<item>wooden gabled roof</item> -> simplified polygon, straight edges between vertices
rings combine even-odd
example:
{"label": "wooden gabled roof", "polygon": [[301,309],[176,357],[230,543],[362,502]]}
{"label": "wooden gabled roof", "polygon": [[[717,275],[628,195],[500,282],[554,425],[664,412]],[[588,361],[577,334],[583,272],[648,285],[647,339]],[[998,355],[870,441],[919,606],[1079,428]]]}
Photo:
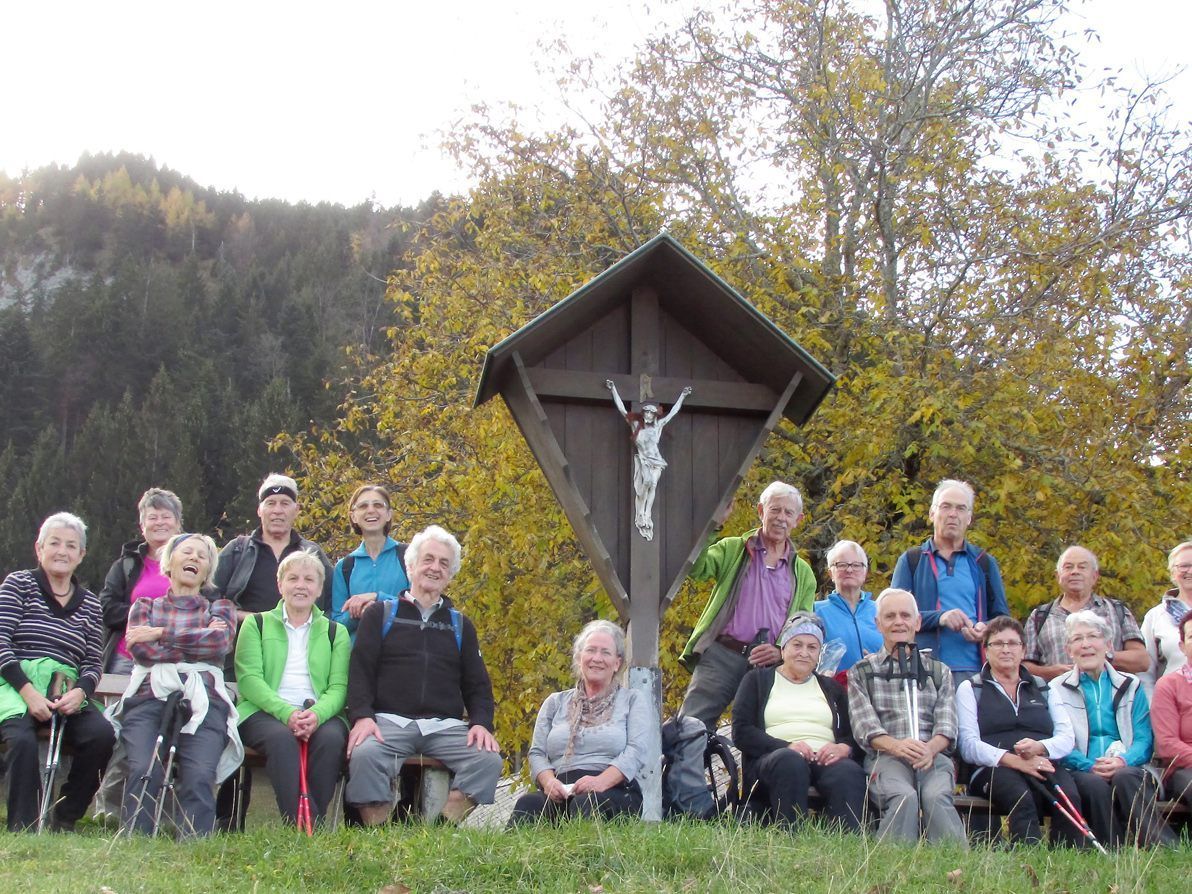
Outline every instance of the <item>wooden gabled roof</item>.
{"label": "wooden gabled roof", "polygon": [[607,315],[616,305],[628,301],[633,288],[645,286],[656,291],[661,308],[677,318],[696,338],[713,348],[718,356],[748,382],[764,385],[779,395],[797,372],[803,378],[782,413],[799,426],[807,421],[834,384],[835,377],[728,284],[664,231],[487,351],[473,406],[477,406],[497,395],[516,351],[527,365],[535,365],[558,346]]}

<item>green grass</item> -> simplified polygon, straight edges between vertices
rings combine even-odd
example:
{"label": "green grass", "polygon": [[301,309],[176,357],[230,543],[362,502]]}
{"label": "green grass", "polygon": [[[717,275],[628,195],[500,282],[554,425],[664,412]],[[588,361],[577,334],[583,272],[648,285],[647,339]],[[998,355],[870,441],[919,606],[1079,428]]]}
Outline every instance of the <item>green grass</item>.
{"label": "green grass", "polygon": [[75,836],[0,835],[0,857],[6,892],[157,892],[378,891],[388,885],[405,885],[415,894],[459,892],[577,892],[768,892],[890,894],[897,892],[1038,892],[1042,894],[1128,894],[1182,890],[1192,851],[1125,852],[1106,858],[1093,853],[1028,848],[1005,851],[876,845],[870,839],[831,835],[810,829],[794,836],[780,830],[715,823],[613,824],[575,823],[559,828],[530,828],[514,832],[409,825],[367,831],[344,829],[307,839],[273,821],[245,833],[184,844],[163,840],[115,838],[109,830],[87,825]]}

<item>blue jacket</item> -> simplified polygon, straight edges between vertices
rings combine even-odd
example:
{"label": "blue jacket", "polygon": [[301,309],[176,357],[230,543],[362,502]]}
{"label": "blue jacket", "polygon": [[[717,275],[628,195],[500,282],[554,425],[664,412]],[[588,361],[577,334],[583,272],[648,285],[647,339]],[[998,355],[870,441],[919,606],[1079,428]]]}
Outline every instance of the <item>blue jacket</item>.
{"label": "blue jacket", "polygon": [[846,647],[836,672],[849,670],[866,652],[876,653],[882,649],[883,639],[876,627],[876,606],[869,592],[863,591],[854,613],[845,599],[838,592],[834,591],[824,599],[815,602],[814,611],[824,622],[826,629],[825,643],[838,639]]}
{"label": "blue jacket", "polygon": [[336,564],[332,577],[332,588],[331,619],[344,625],[354,637],[359,620],[351,617],[342,607],[350,596],[364,593],[377,592],[379,601],[394,600],[410,586],[406,571],[399,556],[401,545],[390,536],[381,552],[375,560],[370,557],[363,542],[350,555],[353,559],[350,582],[345,579],[344,571],[345,559],[341,558]]}
{"label": "blue jacket", "polygon": [[[891,580],[891,587],[910,591],[915,595],[921,617],[921,629],[916,641],[920,649],[930,648],[939,656],[939,620],[941,613],[935,571],[930,556],[935,550],[933,539],[929,538],[922,546],[902,554],[897,561]],[[969,567],[975,578],[976,589],[977,621],[987,621],[994,617],[1009,614],[1004,588],[996,558],[966,540],[964,550],[970,558]],[[912,578],[907,556],[911,551],[921,553]],[[976,560],[983,554],[988,557],[988,573],[983,575]]]}

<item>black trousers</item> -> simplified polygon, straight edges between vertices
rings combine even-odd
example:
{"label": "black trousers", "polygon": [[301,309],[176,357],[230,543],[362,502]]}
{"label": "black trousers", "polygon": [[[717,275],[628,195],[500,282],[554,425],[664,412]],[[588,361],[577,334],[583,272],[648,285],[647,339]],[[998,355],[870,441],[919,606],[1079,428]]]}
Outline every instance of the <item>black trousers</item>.
{"label": "black trousers", "polygon": [[[598,816],[608,819],[618,816],[640,817],[642,806],[642,795],[637,781],[626,781],[603,792],[585,794],[570,798],[561,803],[552,801],[542,792],[533,792],[520,796],[514,806],[508,825],[512,827],[519,824],[543,821],[557,821],[567,818],[581,817],[590,818]],[[574,770],[557,774],[560,781],[569,785],[584,776],[595,775],[602,771],[584,770]]]}
{"label": "black trousers", "polygon": [[[242,743],[266,755],[266,771],[273,787],[279,811],[290,824],[296,823],[299,795],[299,742],[285,724],[263,711],[257,711],[239,724]],[[336,717],[318,727],[309,740],[307,776],[313,820],[318,824],[325,815],[344,767],[347,733],[346,725]]]}
{"label": "black trousers", "polygon": [[[89,705],[80,712],[67,718],[59,718],[59,725],[63,725],[63,741],[72,751],[71,767],[59,791],[59,800],[53,817],[58,823],[71,824],[84,815],[96,791],[115,744],[114,729],[100,712]],[[0,737],[6,745],[9,768],[8,780],[7,825],[9,832],[36,827],[41,789],[41,768],[39,759],[37,729],[49,723],[40,723],[28,714],[0,722]]]}
{"label": "black trousers", "polygon": [[1139,767],[1127,766],[1120,769],[1108,780],[1090,772],[1077,771],[1072,774],[1083,804],[1084,815],[1095,835],[1105,846],[1152,846],[1163,841],[1174,841],[1175,837],[1155,808],[1158,792],[1154,777]]}
{"label": "black trousers", "polygon": [[756,772],[759,784],[767,796],[769,805],[778,821],[796,827],[808,813],[808,789],[814,785],[825,799],[821,815],[826,821],[850,831],[859,831],[866,801],[866,775],[862,767],[849,757],[826,766],[808,762],[798,753],[788,748],[771,751],[757,761]]}
{"label": "black trousers", "polygon": [[[1041,817],[1051,815],[1049,842],[1053,845],[1062,844],[1080,848],[1087,844],[1082,833],[1053,806],[1051,798],[1055,793],[1048,783],[1041,782],[1016,770],[1004,767],[981,767],[974,773],[969,787],[972,794],[987,798],[996,808],[1007,816],[1010,840],[1015,843],[1036,844],[1042,842]],[[1079,793],[1071,775],[1063,768],[1057,766],[1052,778],[1066,793],[1078,810],[1083,810]]]}

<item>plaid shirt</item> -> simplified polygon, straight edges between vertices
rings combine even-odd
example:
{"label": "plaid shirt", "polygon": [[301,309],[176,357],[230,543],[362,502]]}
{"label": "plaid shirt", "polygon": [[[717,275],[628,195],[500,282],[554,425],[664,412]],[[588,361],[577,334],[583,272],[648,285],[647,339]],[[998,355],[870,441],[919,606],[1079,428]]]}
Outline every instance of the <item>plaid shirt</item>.
{"label": "plaid shirt", "polygon": [[[1032,610],[1025,626],[1025,639],[1024,660],[1043,665],[1073,665],[1067,653],[1067,640],[1066,619],[1071,613],[1061,605],[1061,599]],[[1144,641],[1141,630],[1130,609],[1123,605],[1117,608],[1118,601],[1094,594],[1085,608],[1093,611],[1109,625],[1112,635],[1109,646],[1114,651],[1121,651],[1128,640]],[[1047,605],[1051,605],[1040,630],[1039,615]]]}
{"label": "plaid shirt", "polygon": [[[128,619],[128,627],[145,625],[165,628],[160,640],[133,644],[129,648],[137,664],[148,665],[179,662],[203,662],[219,665],[232,648],[237,624],[235,604],[225,599],[209,600],[200,595],[179,596],[170,593],[159,599],[138,599],[131,608]],[[212,629],[207,626],[217,617],[227,624],[227,629]],[[141,688],[142,694],[149,685],[148,678]]]}
{"label": "plaid shirt", "polygon": [[[884,646],[877,654],[864,657],[848,671],[849,714],[854,737],[870,756],[877,754],[870,744],[873,738],[883,734],[902,740],[911,737],[911,726],[906,697],[905,680],[888,678],[890,653]],[[927,676],[923,687],[918,693],[920,738],[924,742],[938,734],[954,743],[957,737],[957,717],[953,684],[949,669],[925,654],[922,659]],[[941,683],[938,690],[933,678],[933,667],[938,667]]]}

